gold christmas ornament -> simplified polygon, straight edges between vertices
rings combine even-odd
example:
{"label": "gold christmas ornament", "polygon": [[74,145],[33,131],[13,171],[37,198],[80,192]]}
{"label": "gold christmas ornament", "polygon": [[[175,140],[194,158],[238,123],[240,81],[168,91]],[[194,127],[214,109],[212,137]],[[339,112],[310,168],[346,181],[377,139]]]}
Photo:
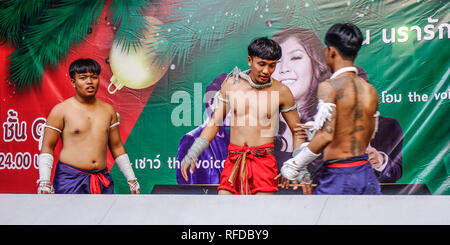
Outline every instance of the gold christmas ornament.
{"label": "gold christmas ornament", "polygon": [[[134,89],[143,89],[151,86],[158,82],[164,75],[168,69],[167,59],[160,64],[156,62],[153,62],[157,54],[156,52],[149,53],[147,49],[147,44],[156,40],[153,34],[158,32],[159,28],[153,25],[163,24],[159,19],[147,15],[146,19],[148,23],[147,30],[144,34],[144,38],[141,42],[142,45],[136,49],[130,48],[128,52],[122,50],[122,45],[117,45],[116,41],[113,42],[110,52],[109,58],[109,62],[113,75],[110,80],[110,83],[108,87],[108,93],[113,94],[125,86]],[[113,90],[112,85],[116,88]]]}

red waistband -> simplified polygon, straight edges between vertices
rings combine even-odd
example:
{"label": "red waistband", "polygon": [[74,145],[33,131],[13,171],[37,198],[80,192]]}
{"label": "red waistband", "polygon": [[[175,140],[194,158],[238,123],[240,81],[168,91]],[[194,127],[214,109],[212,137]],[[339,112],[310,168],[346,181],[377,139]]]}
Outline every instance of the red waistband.
{"label": "red waistband", "polygon": [[330,164],[325,166],[330,167],[350,167],[359,166],[363,165],[368,162],[367,160],[364,160],[360,161],[351,162],[343,163],[338,163],[340,162]]}
{"label": "red waistband", "polygon": [[265,144],[257,146],[249,146],[246,144],[243,146],[241,146],[230,143],[228,147],[228,150],[239,151],[251,150],[256,149],[273,148],[274,148],[274,144],[272,143]]}
{"label": "red waistband", "polygon": [[75,168],[71,166],[67,165],[70,168],[77,171],[85,174],[90,175],[90,193],[93,194],[101,194],[101,192],[100,181],[105,187],[109,187],[110,183],[111,184],[109,180],[105,177],[103,173],[99,172],[97,173],[93,173],[82,171],[81,169]]}
{"label": "red waistband", "polygon": [[246,144],[244,146],[240,146],[230,143],[228,147],[228,158],[235,159],[234,165],[228,180],[231,184],[233,186],[237,180],[237,177],[240,176],[240,194],[250,194],[250,191],[248,181],[247,158],[253,159],[256,157],[261,157],[267,154],[273,153],[274,143],[265,144],[257,146],[251,146],[251,147]]}

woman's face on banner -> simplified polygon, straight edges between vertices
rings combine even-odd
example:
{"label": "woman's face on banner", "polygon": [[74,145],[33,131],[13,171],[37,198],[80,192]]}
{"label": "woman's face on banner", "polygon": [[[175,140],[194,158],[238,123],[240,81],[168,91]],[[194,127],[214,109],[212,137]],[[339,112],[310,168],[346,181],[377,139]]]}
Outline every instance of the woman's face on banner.
{"label": "woman's face on banner", "polygon": [[282,57],[278,62],[275,71],[272,76],[272,77],[281,82],[289,87],[297,104],[303,104],[310,87],[312,79],[312,69],[311,60],[304,48],[293,36],[280,43],[282,50]]}

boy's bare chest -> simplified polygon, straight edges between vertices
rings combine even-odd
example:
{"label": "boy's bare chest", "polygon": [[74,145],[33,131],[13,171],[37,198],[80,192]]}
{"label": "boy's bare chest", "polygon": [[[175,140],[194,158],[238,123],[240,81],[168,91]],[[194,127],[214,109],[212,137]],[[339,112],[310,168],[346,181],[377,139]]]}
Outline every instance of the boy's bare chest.
{"label": "boy's bare chest", "polygon": [[64,117],[64,131],[70,135],[76,136],[80,136],[88,134],[92,136],[100,135],[104,135],[108,133],[111,120],[111,115],[99,109],[89,110],[77,108],[69,111],[71,112],[67,112]]}
{"label": "boy's bare chest", "polygon": [[230,103],[231,108],[235,116],[251,116],[257,118],[270,118],[277,113],[280,105],[280,99],[279,92],[277,91],[266,89],[268,90],[235,90],[229,91],[228,96]]}

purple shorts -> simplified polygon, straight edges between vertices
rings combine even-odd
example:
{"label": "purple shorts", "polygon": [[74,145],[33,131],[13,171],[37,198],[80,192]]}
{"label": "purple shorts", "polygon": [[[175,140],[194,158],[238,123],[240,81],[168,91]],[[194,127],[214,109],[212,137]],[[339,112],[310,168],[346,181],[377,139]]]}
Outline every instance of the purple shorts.
{"label": "purple shorts", "polygon": [[114,192],[113,182],[111,177],[108,172],[107,168],[100,170],[87,170],[81,169],[58,161],[55,171],[55,176],[53,182],[56,194],[113,194]]}
{"label": "purple shorts", "polygon": [[368,161],[368,154],[339,160],[329,160],[324,163],[325,167],[319,176],[317,186],[314,190],[314,194],[325,195],[379,195],[381,194],[379,181],[375,175],[370,163]]}

